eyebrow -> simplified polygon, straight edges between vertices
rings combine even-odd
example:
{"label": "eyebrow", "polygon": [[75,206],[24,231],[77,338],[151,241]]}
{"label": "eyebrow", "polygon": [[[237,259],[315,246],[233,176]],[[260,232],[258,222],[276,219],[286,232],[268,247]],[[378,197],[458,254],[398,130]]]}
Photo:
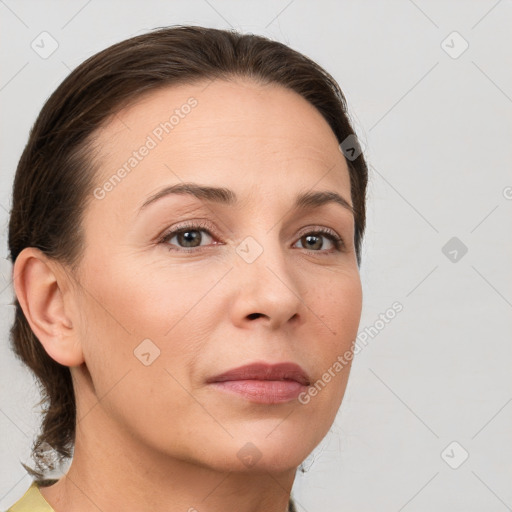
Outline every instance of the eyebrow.
{"label": "eyebrow", "polygon": [[[139,209],[139,213],[150,205],[162,198],[173,194],[182,195],[191,195],[201,200],[228,205],[236,205],[238,201],[236,194],[229,188],[205,186],[193,183],[183,183],[174,185],[167,186],[148,198]],[[327,204],[332,203],[339,204],[353,215],[355,215],[353,207],[349,202],[336,192],[328,191],[310,191],[299,194],[296,198],[294,206],[297,209],[318,208]]]}

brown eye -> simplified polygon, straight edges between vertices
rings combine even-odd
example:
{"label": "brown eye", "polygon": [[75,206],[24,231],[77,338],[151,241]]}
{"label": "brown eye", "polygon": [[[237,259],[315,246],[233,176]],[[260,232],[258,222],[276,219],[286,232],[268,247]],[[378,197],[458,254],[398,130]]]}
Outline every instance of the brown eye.
{"label": "brown eye", "polygon": [[168,246],[169,251],[170,250],[191,249],[203,247],[212,243],[213,237],[209,230],[195,225],[189,225],[180,227],[169,232],[161,238],[160,242]]}
{"label": "brown eye", "polygon": [[187,231],[182,231],[176,234],[177,241],[180,246],[189,248],[192,247],[196,247],[200,245],[202,240],[201,230],[185,230]]}
{"label": "brown eye", "polygon": [[[330,231],[325,231],[321,230],[308,233],[300,237],[298,241],[301,243],[304,249],[316,252],[325,252],[329,253],[333,252],[333,248],[336,251],[341,251],[342,245],[342,239]],[[327,245],[325,242],[327,240]]]}
{"label": "brown eye", "polygon": [[322,249],[323,245],[323,243],[322,236],[314,235],[305,235],[300,239],[303,244],[304,247],[308,249],[314,249],[312,250]]}

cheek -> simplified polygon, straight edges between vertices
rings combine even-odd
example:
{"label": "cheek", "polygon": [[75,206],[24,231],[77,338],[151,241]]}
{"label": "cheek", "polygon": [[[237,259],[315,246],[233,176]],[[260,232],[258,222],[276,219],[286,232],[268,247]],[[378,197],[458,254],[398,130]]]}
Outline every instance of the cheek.
{"label": "cheek", "polygon": [[[310,360],[314,360],[315,380],[321,380],[317,387],[321,390],[315,398],[313,407],[325,410],[330,410],[334,415],[341,402],[348,380],[353,355],[352,346],[357,336],[362,308],[362,290],[358,271],[349,273],[338,274],[335,279],[331,279],[325,287],[315,295],[311,295],[306,302],[322,323],[314,322],[313,315],[311,323],[321,327],[324,334],[316,337],[313,344],[309,346]],[[312,332],[311,339],[315,338]]]}
{"label": "cheek", "polygon": [[[82,308],[84,322],[80,329],[87,368],[91,379],[91,389],[95,396],[85,393],[84,411],[93,410],[98,415],[106,410],[107,416],[140,438],[156,444],[164,433],[169,432],[170,425],[177,418],[202,418],[204,412],[185,390],[190,389],[190,376],[200,351],[202,337],[209,324],[201,323],[201,317],[212,323],[212,317],[203,314],[199,317],[196,311],[201,309],[197,302],[197,296],[202,297],[212,285],[207,282],[190,284],[173,276],[174,287],[166,286],[159,275],[138,275],[127,272],[124,277],[117,266],[117,272],[107,273],[109,279],[89,280]],[[184,433],[177,432],[168,438],[169,447],[178,441]],[[97,399],[101,399],[101,408],[93,406]],[[93,414],[85,417],[91,421],[95,418]],[[179,428],[186,430],[188,424],[184,424]]]}
{"label": "cheek", "polygon": [[336,289],[335,294],[336,299],[332,301],[334,309],[332,313],[336,323],[336,331],[345,342],[347,338],[352,342],[356,337],[361,315],[362,307],[362,291],[359,276],[347,282],[342,282],[342,289]]}
{"label": "cheek", "polygon": [[133,256],[124,261],[120,258],[106,263],[99,274],[108,278],[99,278],[90,273],[87,285],[96,301],[91,301],[95,316],[103,316],[111,320],[110,324],[124,333],[124,338],[130,337],[134,340],[154,337],[160,339],[171,333],[181,322],[202,296],[206,295],[209,289],[215,282],[212,276],[202,276],[193,269],[176,266],[172,268],[140,263]]}
{"label": "cheek", "polygon": [[[186,385],[192,365],[200,353],[205,337],[220,320],[221,311],[210,299],[209,292],[224,273],[223,269],[207,274],[177,267],[171,270],[154,268],[134,272],[135,265],[117,261],[106,265],[95,279],[91,273],[86,284],[87,289],[81,309],[83,313],[83,328],[81,333],[86,361],[93,378],[104,379],[105,374],[109,380],[100,386],[108,389],[111,379],[119,378],[130,369],[138,370],[147,366],[160,367],[162,373],[167,368]],[[144,376],[149,389],[154,379],[154,372]],[[108,279],[98,278],[109,275]]]}
{"label": "cheek", "polygon": [[325,284],[321,289],[318,285],[316,294],[311,293],[309,298],[306,302],[312,311],[323,323],[325,335],[324,339],[332,342],[327,345],[333,348],[343,347],[355,339],[362,311],[362,288],[358,272],[354,272],[339,274],[325,280]]}

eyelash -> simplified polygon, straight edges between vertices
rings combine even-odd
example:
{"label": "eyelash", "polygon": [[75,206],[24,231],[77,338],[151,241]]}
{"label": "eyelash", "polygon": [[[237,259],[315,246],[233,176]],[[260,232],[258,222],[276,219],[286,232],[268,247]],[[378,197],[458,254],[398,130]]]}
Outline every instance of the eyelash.
{"label": "eyelash", "polygon": [[[337,235],[337,233],[328,228],[318,228],[313,230],[304,232],[299,238],[310,234],[323,235],[330,239],[334,246],[334,249],[328,250],[317,250],[303,249],[309,253],[320,254],[331,254],[334,252],[343,252],[345,247],[343,239]],[[212,232],[210,224],[206,222],[200,222],[196,223],[189,223],[175,227],[170,231],[168,231],[159,238],[158,243],[165,244],[176,235],[188,231],[204,231],[213,238],[215,238]],[[177,249],[169,245],[167,250],[171,251],[189,253],[201,251],[205,247],[185,248],[179,248]]]}

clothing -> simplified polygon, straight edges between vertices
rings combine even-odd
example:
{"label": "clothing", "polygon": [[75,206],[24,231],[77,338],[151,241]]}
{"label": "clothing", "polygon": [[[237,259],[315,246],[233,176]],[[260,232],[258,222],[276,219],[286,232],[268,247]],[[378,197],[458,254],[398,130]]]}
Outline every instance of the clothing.
{"label": "clothing", "polygon": [[[10,507],[6,512],[55,512],[54,510],[43,497],[39,490],[39,485],[37,481],[33,481],[32,483],[23,496]],[[292,499],[290,497],[288,512],[296,512],[296,508]]]}
{"label": "clothing", "polygon": [[37,481],[33,481],[32,483],[23,496],[10,507],[6,512],[55,512],[54,510],[43,497],[39,490],[39,486]]}

